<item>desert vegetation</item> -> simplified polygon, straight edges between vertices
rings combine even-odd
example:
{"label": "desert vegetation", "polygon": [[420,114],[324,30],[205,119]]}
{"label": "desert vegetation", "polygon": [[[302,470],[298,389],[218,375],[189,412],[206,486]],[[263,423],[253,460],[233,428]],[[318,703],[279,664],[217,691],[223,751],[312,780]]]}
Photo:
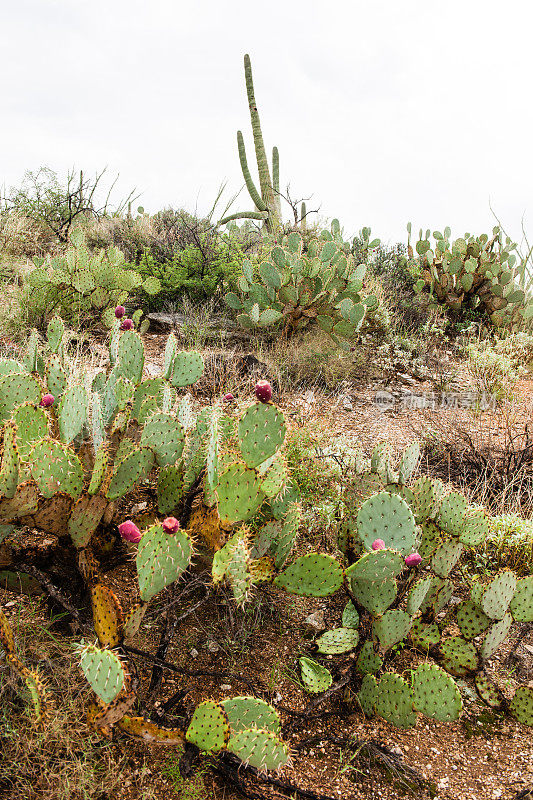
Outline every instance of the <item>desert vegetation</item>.
{"label": "desert vegetation", "polygon": [[[241,130],[237,137],[238,157],[253,211],[221,210],[222,190],[205,218],[180,208],[147,213],[132,195],[112,204],[113,185],[101,196],[106,174],[70,173],[65,180],[46,168],[28,173],[21,187],[4,193],[0,210],[0,429],[0,798],[308,798],[312,800],[365,797],[511,798],[532,789],[533,663],[533,297],[530,252],[523,253],[502,228],[452,238],[450,229],[421,231],[413,247],[410,223],[403,243],[385,247],[366,225],[350,236],[337,218],[322,220],[281,190],[278,148],[267,159],[248,57],[244,66],[259,184],[253,179]],[[503,755],[486,764],[495,744]]]}

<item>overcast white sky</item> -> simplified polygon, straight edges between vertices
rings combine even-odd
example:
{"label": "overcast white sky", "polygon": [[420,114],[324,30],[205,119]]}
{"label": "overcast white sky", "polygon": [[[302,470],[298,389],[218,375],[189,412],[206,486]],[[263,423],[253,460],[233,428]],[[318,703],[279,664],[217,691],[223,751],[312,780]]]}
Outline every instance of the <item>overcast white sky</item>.
{"label": "overcast white sky", "polygon": [[[383,241],[405,240],[405,223],[439,230],[449,224],[457,235],[491,229],[494,223],[488,200],[516,238],[523,213],[533,234],[533,119],[531,54],[533,13],[529,0],[388,0],[270,1],[210,0],[4,0],[0,2],[0,50],[3,68],[0,139],[2,185],[19,184],[25,170],[45,164],[62,174],[70,167],[119,173],[123,195],[135,186],[142,194],[139,201],[150,212],[166,206],[207,209],[223,179],[235,191],[243,184],[236,149],[236,130],[243,129],[251,163],[253,150],[243,73],[243,53],[251,54],[256,93],[267,149],[279,145],[282,181],[298,197],[313,195],[308,207],[320,207],[323,216],[338,216],[349,234],[368,224]],[[233,210],[253,208],[244,189]]]}

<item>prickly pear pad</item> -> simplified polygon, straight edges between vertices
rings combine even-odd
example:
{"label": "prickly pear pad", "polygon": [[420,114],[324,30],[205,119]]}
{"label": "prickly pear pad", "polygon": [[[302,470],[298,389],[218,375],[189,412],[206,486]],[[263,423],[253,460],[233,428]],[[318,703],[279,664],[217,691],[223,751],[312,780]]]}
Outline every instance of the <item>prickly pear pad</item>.
{"label": "prickly pear pad", "polygon": [[217,489],[219,515],[222,522],[231,524],[249,519],[259,508],[265,498],[261,490],[261,481],[255,470],[247,468],[244,464],[236,463],[230,465],[220,474]]}
{"label": "prickly pear pad", "polygon": [[147,601],[153,598],[157,593],[177,579],[188,566],[192,555],[192,543],[185,531],[179,530],[174,534],[166,534],[161,525],[153,525],[144,534],[139,544],[136,560],[141,600]]}
{"label": "prickly pear pad", "polygon": [[340,564],[333,556],[317,553],[310,553],[297,559],[275,578],[274,583],[278,586],[293,594],[303,596],[324,597],[332,594],[341,587],[343,580],[343,570]]}
{"label": "prickly pear pad", "polygon": [[457,611],[457,623],[462,636],[467,640],[471,640],[475,638],[485,631],[489,626],[491,622],[490,618],[486,615],[470,600],[466,600],[459,605]]}
{"label": "prickly pear pad", "polygon": [[226,747],[230,732],[227,715],[222,705],[212,700],[206,700],[196,707],[186,733],[186,740],[200,749],[209,752],[218,752]]}
{"label": "prickly pear pad", "polygon": [[416,528],[413,515],[409,507],[398,495],[387,492],[380,492],[364,502],[359,511],[357,518],[357,529],[359,537],[367,550],[371,551],[372,543],[378,538],[383,539],[387,548],[397,551],[403,555],[408,555],[413,549],[416,539]]}
{"label": "prickly pear pad", "polygon": [[406,728],[416,725],[416,715],[414,711],[414,699],[412,690],[403,678],[394,673],[385,673],[381,678],[377,686],[377,694],[374,706],[376,714],[398,727]]}
{"label": "prickly pear pad", "polygon": [[299,660],[302,681],[307,691],[311,693],[320,693],[327,690],[331,686],[333,679],[329,670],[325,667],[312,659],[302,656]]}
{"label": "prickly pear pad", "polygon": [[97,695],[106,703],[111,703],[118,695],[124,686],[125,678],[124,668],[118,656],[112,650],[102,650],[93,645],[88,645],[82,652],[80,666],[87,680]]}
{"label": "prickly pear pad", "polygon": [[353,628],[338,627],[324,632],[316,641],[318,648],[318,652],[329,655],[333,655],[347,652],[353,649],[357,646],[359,639],[359,634],[357,630]]}
{"label": "prickly pear pad", "polygon": [[100,644],[101,648],[112,648],[117,647],[121,643],[124,619],[123,611],[120,602],[114,593],[106,586],[102,584],[98,584],[91,588],[91,600],[93,615],[94,628]]}
{"label": "prickly pear pad", "polygon": [[530,575],[518,580],[514,596],[510,604],[510,610],[515,621],[522,622],[533,622],[533,576]]}
{"label": "prickly pear pad", "polygon": [[239,696],[225,699],[221,704],[225,711],[230,729],[232,734],[244,730],[254,728],[270,730],[274,733],[278,733],[281,728],[281,724],[279,716],[276,710],[263,700],[259,698],[246,696]]}
{"label": "prickly pear pad", "polygon": [[230,738],[227,748],[245,763],[250,765],[260,770],[276,770],[285,765],[289,758],[289,751],[287,745],[278,738],[273,732],[266,730],[260,730],[254,729],[241,731]]}
{"label": "prickly pear pad", "polygon": [[403,557],[399,552],[388,549],[383,549],[367,553],[346,570],[346,577],[353,580],[379,581],[394,578],[401,573],[405,565]]}
{"label": "prickly pear pad", "polygon": [[436,665],[426,664],[421,664],[413,671],[412,680],[412,685],[415,709],[429,717],[445,722],[450,722],[459,718],[462,708],[461,695],[455,682],[445,671]]}
{"label": "prickly pear pad", "polygon": [[284,416],[272,403],[256,403],[245,411],[238,424],[238,430],[239,444],[244,461],[250,467],[257,467],[277,452],[283,444],[286,432],[286,428]]}

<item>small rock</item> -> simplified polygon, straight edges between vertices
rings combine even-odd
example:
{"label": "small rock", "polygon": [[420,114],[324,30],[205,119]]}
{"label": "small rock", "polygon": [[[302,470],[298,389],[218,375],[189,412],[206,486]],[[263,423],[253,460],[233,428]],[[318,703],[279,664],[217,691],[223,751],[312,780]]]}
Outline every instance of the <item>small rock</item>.
{"label": "small rock", "polygon": [[323,610],[319,610],[312,613],[304,620],[303,625],[307,630],[313,634],[324,631],[326,627]]}
{"label": "small rock", "polygon": [[189,656],[190,654],[191,658],[195,659],[198,657],[199,653],[195,648],[192,648],[189,652]]}
{"label": "small rock", "polygon": [[209,640],[206,645],[209,652],[213,653],[217,653],[220,649],[219,645],[213,640]]}

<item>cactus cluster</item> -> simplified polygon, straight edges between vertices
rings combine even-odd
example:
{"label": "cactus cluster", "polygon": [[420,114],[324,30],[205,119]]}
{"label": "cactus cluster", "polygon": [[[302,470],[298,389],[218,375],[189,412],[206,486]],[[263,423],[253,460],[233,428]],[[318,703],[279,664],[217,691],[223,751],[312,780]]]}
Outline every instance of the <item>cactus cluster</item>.
{"label": "cactus cluster", "polygon": [[[110,327],[113,320],[113,307],[125,303],[130,293],[136,289],[141,288],[150,295],[158,294],[161,288],[159,280],[154,277],[143,278],[135,271],[127,268],[123,254],[117,247],[111,247],[92,254],[86,246],[83,232],[77,228],[71,233],[69,249],[62,255],[34,259],[35,267],[28,275],[27,283],[42,295],[42,304],[46,311],[59,308],[63,317],[69,319],[101,316],[104,322]],[[131,320],[125,320],[128,324],[132,324]]]}
{"label": "cactus cluster", "polygon": [[[533,298],[526,292],[524,264],[517,261],[516,246],[498,227],[494,227],[491,238],[486,234],[476,237],[468,233],[452,241],[450,228],[446,228],[443,233],[437,231],[433,232],[434,245],[430,240],[430,231],[420,232],[415,248],[422,277],[415,283],[415,291],[420,293],[428,289],[430,302],[434,306],[445,305],[455,317],[467,309],[480,308],[495,326],[521,326],[533,319]],[[409,254],[413,259],[414,253],[409,242]],[[410,238],[411,228],[409,223],[408,232]]]}
{"label": "cactus cluster", "polygon": [[[245,329],[264,328],[283,323],[287,336],[311,323],[315,322],[338,343],[347,346],[359,329],[366,314],[371,314],[378,308],[378,301],[374,295],[361,296],[366,269],[366,263],[356,264],[349,245],[342,240],[340,224],[334,219],[330,231],[324,230],[318,238],[313,238],[307,243],[295,230],[272,247],[266,259],[255,267],[250,260],[244,261],[242,274],[238,281],[239,295],[233,292],[226,294],[226,304],[237,312],[237,320]],[[370,241],[370,230],[364,229],[365,252],[378,244],[378,240]]]}

